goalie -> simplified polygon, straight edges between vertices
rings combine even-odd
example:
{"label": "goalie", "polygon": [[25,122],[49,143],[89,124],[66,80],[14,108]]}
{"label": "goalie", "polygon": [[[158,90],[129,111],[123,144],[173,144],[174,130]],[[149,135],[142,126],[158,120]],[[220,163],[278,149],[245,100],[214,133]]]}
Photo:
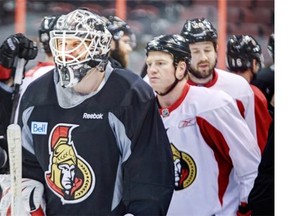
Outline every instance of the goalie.
{"label": "goalie", "polygon": [[[56,67],[52,73],[47,73],[29,85],[22,98],[19,110],[19,122],[22,129],[23,181],[31,182],[27,188],[27,194],[22,190],[22,199],[23,205],[28,213],[39,212],[41,208],[46,215],[124,215],[130,213],[134,215],[166,215],[173,191],[174,185],[174,175],[172,155],[166,132],[158,111],[154,94],[151,88],[137,75],[131,71],[113,68],[108,60],[112,37],[100,16],[94,14],[87,10],[78,9],[66,15],[60,16],[51,34],[50,45]],[[33,211],[27,198],[32,195],[35,207]],[[46,203],[45,212],[41,186],[44,187],[44,199]],[[33,194],[33,185],[37,186]]]}

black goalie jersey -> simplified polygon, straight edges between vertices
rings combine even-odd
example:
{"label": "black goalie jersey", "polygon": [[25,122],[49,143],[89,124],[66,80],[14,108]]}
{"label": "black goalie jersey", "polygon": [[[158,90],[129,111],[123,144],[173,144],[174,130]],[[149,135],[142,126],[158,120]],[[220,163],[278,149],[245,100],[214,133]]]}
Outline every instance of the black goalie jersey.
{"label": "black goalie jersey", "polygon": [[[105,83],[101,90],[93,95],[84,96],[73,94],[62,94],[60,98],[55,82],[57,74],[52,72],[45,75],[29,86],[24,95],[21,102],[19,120],[22,127],[23,151],[23,177],[34,179],[43,183],[45,187],[46,215],[123,215],[128,212],[137,215],[165,215],[173,192],[174,178],[172,156],[169,144],[163,124],[159,114],[152,89],[138,76],[126,70],[115,69],[111,72],[105,72]],[[58,104],[71,104],[65,107]],[[72,89],[63,89],[63,93]]]}

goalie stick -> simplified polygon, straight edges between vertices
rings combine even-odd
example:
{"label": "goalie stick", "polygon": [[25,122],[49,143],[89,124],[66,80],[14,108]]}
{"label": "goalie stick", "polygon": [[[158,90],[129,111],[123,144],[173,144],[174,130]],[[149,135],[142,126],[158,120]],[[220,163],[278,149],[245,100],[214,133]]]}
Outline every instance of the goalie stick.
{"label": "goalie stick", "polygon": [[15,115],[19,100],[20,96],[20,92],[19,91],[23,76],[23,72],[26,61],[22,58],[18,58],[17,63],[14,80],[14,86],[15,88],[13,98],[13,104],[11,118],[11,123],[7,129],[7,137],[9,157],[10,170],[11,182],[11,215],[16,216],[21,215],[22,208],[21,205],[21,193],[22,187],[21,189],[22,173],[22,152],[21,133],[21,129],[17,122]]}

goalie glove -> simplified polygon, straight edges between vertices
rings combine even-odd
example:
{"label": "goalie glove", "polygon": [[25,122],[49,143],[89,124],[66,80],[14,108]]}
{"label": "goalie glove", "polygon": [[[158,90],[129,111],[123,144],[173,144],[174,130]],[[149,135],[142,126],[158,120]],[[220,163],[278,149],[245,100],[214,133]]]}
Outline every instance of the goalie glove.
{"label": "goalie glove", "polygon": [[[26,178],[23,178],[21,188],[22,186],[22,194],[21,192],[22,200],[21,198],[22,204],[22,208],[20,209],[23,209],[22,214],[24,216],[44,216],[45,214],[45,208],[46,206],[45,201],[43,196],[44,192],[44,188],[42,184],[38,181]],[[1,175],[0,178],[0,184],[2,192],[0,199],[0,215],[2,216],[6,216],[11,215],[11,204],[10,181],[10,175]]]}

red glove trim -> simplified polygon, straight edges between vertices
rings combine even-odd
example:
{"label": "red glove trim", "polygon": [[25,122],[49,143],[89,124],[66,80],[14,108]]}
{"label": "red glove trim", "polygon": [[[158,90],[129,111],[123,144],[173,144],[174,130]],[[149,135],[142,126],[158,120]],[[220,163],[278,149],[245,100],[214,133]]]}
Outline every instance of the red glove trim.
{"label": "red glove trim", "polygon": [[9,79],[12,75],[12,69],[7,68],[3,66],[0,64],[0,80],[5,80]]}

